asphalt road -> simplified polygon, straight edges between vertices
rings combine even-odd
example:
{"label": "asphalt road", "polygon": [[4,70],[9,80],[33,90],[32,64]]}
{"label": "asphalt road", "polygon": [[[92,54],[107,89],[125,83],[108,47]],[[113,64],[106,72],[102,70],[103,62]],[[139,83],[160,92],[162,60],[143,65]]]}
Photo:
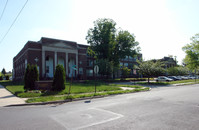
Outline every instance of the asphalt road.
{"label": "asphalt road", "polygon": [[33,106],[13,107],[0,107],[0,129],[5,130],[19,129],[20,130],[60,130],[64,129],[71,130],[75,129],[92,130],[161,130],[195,130],[199,129],[199,85],[189,85],[187,86],[176,86],[153,88],[150,92],[145,92],[126,94],[97,99],[92,99],[90,103],[89,100],[85,101],[80,101],[56,105]]}

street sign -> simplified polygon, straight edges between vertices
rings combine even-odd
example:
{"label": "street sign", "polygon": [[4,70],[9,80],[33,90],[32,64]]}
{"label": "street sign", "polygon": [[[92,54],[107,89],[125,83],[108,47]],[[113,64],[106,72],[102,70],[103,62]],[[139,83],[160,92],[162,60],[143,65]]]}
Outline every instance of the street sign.
{"label": "street sign", "polygon": [[99,71],[99,67],[100,66],[96,65],[95,64],[94,69],[95,74],[97,74]]}

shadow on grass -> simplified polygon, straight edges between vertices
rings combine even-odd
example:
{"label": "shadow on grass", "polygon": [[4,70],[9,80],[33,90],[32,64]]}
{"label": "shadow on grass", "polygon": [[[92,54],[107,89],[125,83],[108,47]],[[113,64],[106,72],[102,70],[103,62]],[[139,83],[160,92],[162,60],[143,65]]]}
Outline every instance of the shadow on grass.
{"label": "shadow on grass", "polygon": [[48,91],[43,93],[42,92],[41,96],[48,96],[59,95],[68,94],[66,93],[68,92],[64,91],[59,92],[61,91]]}
{"label": "shadow on grass", "polygon": [[17,94],[24,93],[23,91],[17,91],[13,94],[17,96],[19,95]]}
{"label": "shadow on grass", "polygon": [[146,85],[170,85],[170,83],[168,82],[148,82],[150,83],[146,82],[140,82],[136,84],[139,84],[143,85],[141,84]]}
{"label": "shadow on grass", "polygon": [[23,82],[19,82],[7,81],[0,81],[0,84],[5,87],[7,86],[16,85],[23,85]]}

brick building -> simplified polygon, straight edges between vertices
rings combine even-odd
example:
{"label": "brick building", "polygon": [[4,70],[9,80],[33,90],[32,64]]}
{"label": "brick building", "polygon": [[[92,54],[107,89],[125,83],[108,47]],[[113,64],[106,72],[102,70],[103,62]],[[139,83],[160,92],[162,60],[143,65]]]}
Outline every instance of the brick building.
{"label": "brick building", "polygon": [[[94,72],[93,70],[94,62],[94,58],[90,57],[87,55],[87,51],[88,45],[84,45],[78,44],[75,42],[56,39],[42,37],[40,41],[36,42],[32,41],[28,41],[24,46],[20,52],[13,58],[13,79],[16,80],[22,80],[24,76],[25,70],[27,64],[36,64],[39,72],[40,78],[41,79],[52,79],[55,71],[55,67],[59,64],[63,65],[66,73],[66,77],[72,77],[72,70],[73,72],[73,77],[77,77],[80,79],[88,79],[89,77],[93,77]],[[132,64],[135,64],[136,60],[128,57],[128,59],[121,60],[121,64],[128,66]],[[71,67],[75,65],[76,65],[77,71],[74,71]],[[140,55],[138,59],[139,59],[141,55]]]}

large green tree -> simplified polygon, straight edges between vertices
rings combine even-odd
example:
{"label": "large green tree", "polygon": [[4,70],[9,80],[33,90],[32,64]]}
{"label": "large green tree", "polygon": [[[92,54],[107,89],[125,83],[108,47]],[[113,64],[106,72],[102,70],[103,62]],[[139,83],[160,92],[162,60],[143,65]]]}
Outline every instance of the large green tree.
{"label": "large green tree", "polygon": [[[89,29],[86,38],[87,42],[90,44],[90,48],[89,52],[93,52],[92,53],[91,55],[95,54],[96,59],[99,64],[100,69],[102,69],[101,74],[105,75],[114,73],[118,68],[119,70],[119,61],[127,56],[131,56],[132,57],[136,55],[139,50],[138,43],[139,45],[139,43],[135,41],[135,36],[127,31],[116,29],[116,22],[111,19],[99,19],[94,22],[94,27]],[[102,61],[107,64],[101,64]],[[111,68],[109,69],[104,69],[106,68]]]}
{"label": "large green tree", "polygon": [[91,45],[91,48],[95,53],[98,59],[109,59],[111,54],[111,52],[113,48],[115,40],[116,28],[115,29],[116,24],[113,20],[109,19],[99,19],[94,22],[94,28],[90,28],[86,37],[87,42]]}
{"label": "large green tree", "polygon": [[183,50],[184,52],[185,50],[186,55],[184,61],[184,63],[189,69],[194,70],[195,70],[196,73],[197,68],[198,70],[199,64],[199,34],[197,34],[190,39],[191,41],[192,42],[186,45],[182,48]]}

